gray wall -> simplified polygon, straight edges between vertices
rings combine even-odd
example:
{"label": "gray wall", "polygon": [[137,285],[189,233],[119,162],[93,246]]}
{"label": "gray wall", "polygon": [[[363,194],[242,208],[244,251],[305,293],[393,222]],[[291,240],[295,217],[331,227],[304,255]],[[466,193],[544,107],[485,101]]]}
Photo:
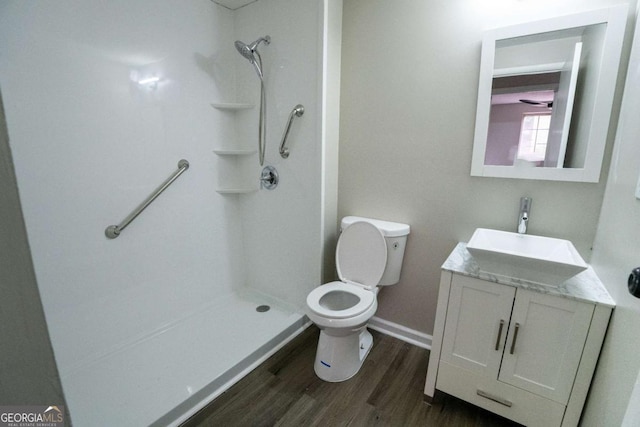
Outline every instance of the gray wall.
{"label": "gray wall", "polygon": [[[640,299],[631,296],[627,290],[627,279],[631,269],[640,266],[640,201],[633,196],[640,172],[640,123],[637,118],[640,107],[640,34],[636,32],[616,139],[612,162],[593,251],[592,262],[594,268],[618,305],[613,314],[586,409],[583,418],[583,426],[640,426],[640,414],[638,410],[640,403],[640,386],[636,385],[640,368],[640,340],[637,335],[640,322]],[[635,385],[636,389],[635,402],[629,400]],[[627,415],[626,424],[621,424],[626,411]]]}
{"label": "gray wall", "polygon": [[400,284],[381,290],[377,316],[428,334],[432,334],[441,265],[458,241],[467,241],[477,226],[515,231],[520,196],[533,197],[529,231],[533,234],[547,235],[572,240],[585,259],[589,261],[605,185],[603,178],[599,184],[566,183],[470,177],[470,170],[482,33],[487,29],[623,3],[615,0],[574,0],[562,2],[521,2],[502,2],[500,8],[488,7],[481,1],[455,0],[445,2],[414,0],[393,1],[377,0],[345,0],[343,14],[339,183],[338,214],[366,216],[409,223],[411,227]]}
{"label": "gray wall", "polygon": [[9,145],[4,110],[0,95],[0,292],[0,338],[2,358],[0,365],[0,405],[66,405],[51,345],[34,272],[24,224]]}

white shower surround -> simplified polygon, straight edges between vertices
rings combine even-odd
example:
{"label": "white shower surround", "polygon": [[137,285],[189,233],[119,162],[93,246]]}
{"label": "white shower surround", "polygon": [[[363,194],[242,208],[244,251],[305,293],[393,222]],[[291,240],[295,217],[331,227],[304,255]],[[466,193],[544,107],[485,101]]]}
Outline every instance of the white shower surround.
{"label": "white shower surround", "polygon": [[[293,304],[303,304],[309,291],[320,284],[321,264],[320,226],[321,220],[321,176],[323,146],[320,142],[321,105],[322,39],[317,38],[322,34],[322,2],[313,0],[297,1],[270,0],[256,2],[235,11],[235,29],[238,39],[249,42],[267,34],[271,36],[271,45],[259,47],[263,59],[267,97],[267,152],[264,163],[277,167],[281,182],[276,190],[259,192],[239,196],[244,236],[244,252],[250,268],[247,272],[247,283]],[[249,62],[244,60],[238,70],[237,97],[259,103],[259,80]],[[289,114],[298,103],[305,107],[305,113],[292,124],[287,144],[290,148],[290,158],[282,159],[278,149]],[[257,111],[243,112],[243,117],[253,114],[249,119],[238,123],[237,132],[241,139],[255,141],[257,133]],[[254,174],[258,176],[262,168],[255,162]]]}
{"label": "white shower surround", "polygon": [[[148,424],[169,413],[162,422],[170,422],[178,407],[188,412],[198,391],[260,348],[273,345],[300,326],[305,295],[321,282],[322,250],[326,234],[331,235],[333,201],[324,199],[323,173],[322,74],[324,1],[320,0],[262,0],[232,12],[207,0],[143,0],[102,3],[84,0],[6,2],[0,14],[0,78],[17,178],[37,278],[56,359],[73,422],[80,426],[108,422],[109,413],[126,408],[117,425]],[[217,143],[234,137],[257,139],[257,108],[237,117],[211,108],[210,102],[257,101],[259,83],[250,65],[234,50],[233,40],[251,41],[269,33],[272,45],[262,47],[269,107],[266,163],[277,166],[282,181],[277,190],[241,195],[220,195],[214,191],[219,158],[211,151]],[[189,160],[191,167],[114,241],[104,238],[104,228],[121,220],[175,169],[180,158]],[[291,157],[283,161],[276,152],[287,116],[296,103],[304,104],[307,112],[291,128]],[[260,317],[248,308],[262,301],[272,302],[274,309]],[[156,88],[143,87],[133,80],[153,75],[160,78]]]}

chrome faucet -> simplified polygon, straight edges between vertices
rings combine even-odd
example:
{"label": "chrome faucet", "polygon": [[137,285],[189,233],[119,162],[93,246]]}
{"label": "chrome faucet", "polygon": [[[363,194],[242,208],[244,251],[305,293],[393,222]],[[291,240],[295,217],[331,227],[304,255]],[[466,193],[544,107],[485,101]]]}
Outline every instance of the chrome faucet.
{"label": "chrome faucet", "polygon": [[521,197],[520,202],[520,210],[518,218],[517,232],[520,234],[526,234],[527,230],[527,226],[529,218],[529,215],[532,199],[527,197]]}

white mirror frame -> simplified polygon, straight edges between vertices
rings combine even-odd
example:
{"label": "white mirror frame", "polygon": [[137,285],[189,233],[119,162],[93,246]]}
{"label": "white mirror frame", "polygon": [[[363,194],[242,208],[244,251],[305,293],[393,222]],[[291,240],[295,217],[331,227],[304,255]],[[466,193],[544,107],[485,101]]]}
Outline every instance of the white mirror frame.
{"label": "white mirror frame", "polygon": [[[609,8],[490,30],[486,32],[483,37],[472,161],[471,176],[586,182],[598,182],[602,166],[615,90],[628,11],[627,4]],[[484,164],[490,115],[492,86],[496,41],[500,40],[599,24],[607,24],[603,46],[603,53],[594,107],[590,115],[589,139],[583,168],[522,167],[489,165]]]}

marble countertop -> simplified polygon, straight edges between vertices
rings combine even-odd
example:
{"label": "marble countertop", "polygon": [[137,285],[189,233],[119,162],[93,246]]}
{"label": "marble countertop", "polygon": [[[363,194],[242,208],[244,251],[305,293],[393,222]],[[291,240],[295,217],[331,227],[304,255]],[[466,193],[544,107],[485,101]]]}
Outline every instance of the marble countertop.
{"label": "marble countertop", "polygon": [[454,273],[502,284],[508,285],[547,294],[556,295],[567,298],[599,304],[610,307],[615,307],[615,303],[590,265],[586,270],[571,278],[557,287],[544,285],[519,279],[511,278],[480,271],[478,265],[466,248],[467,244],[461,242],[456,246],[442,266],[442,269]]}

